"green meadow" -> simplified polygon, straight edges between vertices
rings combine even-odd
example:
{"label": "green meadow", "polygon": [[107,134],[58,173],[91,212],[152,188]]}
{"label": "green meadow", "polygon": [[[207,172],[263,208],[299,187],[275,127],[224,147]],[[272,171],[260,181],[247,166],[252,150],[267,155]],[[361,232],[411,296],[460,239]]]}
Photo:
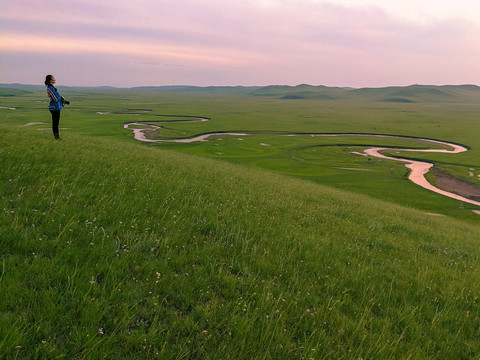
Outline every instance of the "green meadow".
{"label": "green meadow", "polygon": [[[480,207],[432,193],[410,182],[403,163],[351,154],[372,146],[426,149],[425,142],[400,137],[427,138],[462,144],[470,150],[461,154],[404,153],[400,156],[432,161],[438,169],[480,187],[479,133],[480,89],[474,86],[412,87],[356,90],[318,87],[196,88],[188,87],[120,89],[58,88],[72,104],[61,113],[61,142],[53,139],[44,88],[3,85],[0,94],[0,358],[11,359],[475,359],[480,357],[480,215],[472,212]],[[176,139],[214,132],[238,132],[246,136],[220,135],[200,143],[144,143],[134,139],[133,132],[123,128],[127,122],[151,123],[162,127],[147,136],[154,139]],[[402,137],[348,136],[344,134],[385,134]],[[208,122],[191,122],[195,116],[210,118]],[[335,137],[311,137],[312,134],[343,134]]]}

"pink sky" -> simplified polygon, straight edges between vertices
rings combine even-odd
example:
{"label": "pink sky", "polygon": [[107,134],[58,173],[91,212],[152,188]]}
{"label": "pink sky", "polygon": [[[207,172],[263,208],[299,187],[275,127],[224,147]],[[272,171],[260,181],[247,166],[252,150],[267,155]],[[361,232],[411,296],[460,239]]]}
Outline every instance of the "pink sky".
{"label": "pink sky", "polygon": [[476,0],[246,0],[167,0],[16,0],[3,3],[0,15],[0,83],[14,83],[41,84],[46,74],[55,74],[59,85],[106,85],[126,87],[144,85],[237,85],[302,84],[362,87],[420,84],[480,84],[480,2]]}

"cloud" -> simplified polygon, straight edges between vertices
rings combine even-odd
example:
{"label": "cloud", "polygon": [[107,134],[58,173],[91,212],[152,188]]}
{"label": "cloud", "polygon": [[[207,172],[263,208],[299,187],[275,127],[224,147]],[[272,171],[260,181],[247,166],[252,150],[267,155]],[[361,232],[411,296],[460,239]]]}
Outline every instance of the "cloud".
{"label": "cloud", "polygon": [[[19,0],[5,3],[0,19],[3,25],[0,46],[1,55],[10,66],[21,56],[50,56],[58,66],[72,66],[57,61],[61,56],[75,62],[75,55],[82,56],[82,66],[90,55],[90,67],[119,69],[123,66],[140,78],[164,84],[165,78],[178,84],[189,76],[192,80],[224,85],[226,80],[244,84],[275,83],[328,83],[334,85],[357,85],[361,83],[384,83],[386,79],[396,84],[407,81],[420,82],[424,79],[433,79],[436,72],[438,81],[461,82],[480,82],[480,72],[471,59],[480,55],[478,23],[467,18],[431,16],[418,22],[414,16],[407,17],[397,7],[377,6],[375,1],[363,0],[357,3],[364,6],[352,6],[345,0],[330,2],[310,0],[247,0],[241,1],[205,0],[135,0],[98,1],[86,0],[63,1],[51,0],[52,6],[46,6],[37,1]],[[175,82],[171,66],[182,67]],[[126,79],[125,70],[120,78]]]}
{"label": "cloud", "polygon": [[109,39],[98,39],[80,38],[70,39],[65,37],[25,35],[18,35],[12,34],[2,42],[2,49],[6,51],[31,53],[60,52],[63,54],[109,54],[113,56],[118,55],[131,55],[142,58],[170,58],[182,60],[205,61],[212,63],[219,63],[226,62],[229,60],[215,55],[215,53],[205,48],[195,49],[158,44],[153,44],[146,42],[141,42],[136,39],[124,39],[120,41]]}

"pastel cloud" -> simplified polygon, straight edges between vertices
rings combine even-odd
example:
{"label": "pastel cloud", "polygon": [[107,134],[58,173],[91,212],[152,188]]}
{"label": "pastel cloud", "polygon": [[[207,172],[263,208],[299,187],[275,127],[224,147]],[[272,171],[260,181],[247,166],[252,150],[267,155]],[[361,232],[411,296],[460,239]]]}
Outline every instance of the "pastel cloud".
{"label": "pastel cloud", "polygon": [[[401,12],[401,8],[375,5],[375,0],[358,0],[363,6],[351,6],[348,0],[330,2],[310,0],[246,0],[239,2],[216,0],[164,0],[108,1],[76,0],[69,2],[51,1],[55,6],[46,6],[35,0],[17,0],[8,4],[0,16],[1,26],[0,59],[8,71],[1,73],[0,82],[27,82],[38,73],[52,72],[69,84],[126,86],[176,84],[217,85],[257,85],[277,83],[294,84],[303,83],[354,86],[377,86],[416,83],[480,83],[480,73],[474,59],[480,57],[480,26],[471,16],[449,17],[439,10],[430,17],[417,18],[427,10],[420,8],[417,13]],[[448,6],[438,0],[440,10]]]}

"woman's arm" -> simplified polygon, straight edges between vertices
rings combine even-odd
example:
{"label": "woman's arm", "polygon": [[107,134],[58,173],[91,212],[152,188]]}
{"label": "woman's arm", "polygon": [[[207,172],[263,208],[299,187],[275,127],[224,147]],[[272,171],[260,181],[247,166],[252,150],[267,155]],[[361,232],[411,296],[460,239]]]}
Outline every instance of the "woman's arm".
{"label": "woman's arm", "polygon": [[49,86],[48,88],[47,86],[47,93],[51,100],[55,102],[58,102],[59,100],[60,94],[57,93],[54,89]]}

